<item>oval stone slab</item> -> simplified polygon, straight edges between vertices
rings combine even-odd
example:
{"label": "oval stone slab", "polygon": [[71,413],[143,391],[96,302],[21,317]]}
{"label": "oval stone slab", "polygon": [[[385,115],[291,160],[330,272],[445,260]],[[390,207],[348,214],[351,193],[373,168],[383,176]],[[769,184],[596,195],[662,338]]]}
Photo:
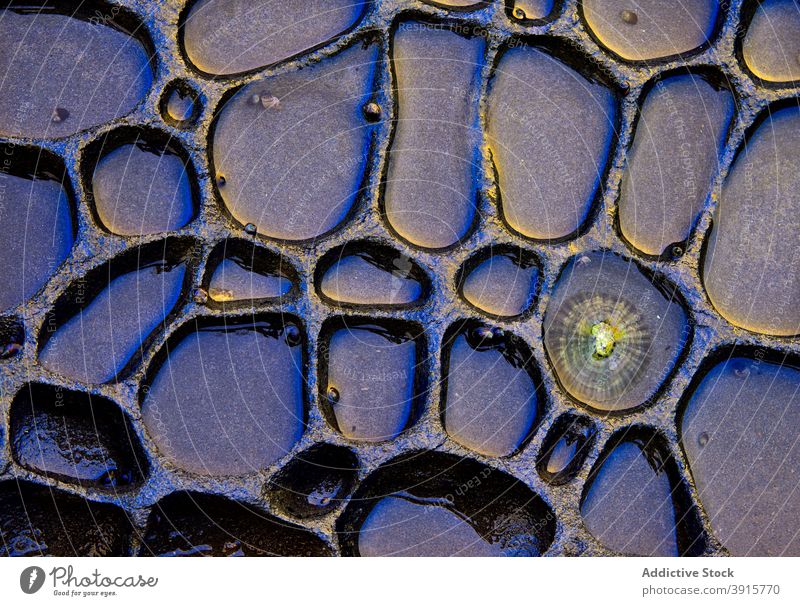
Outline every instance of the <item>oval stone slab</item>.
{"label": "oval stone slab", "polygon": [[478,336],[485,327],[478,327],[457,335],[447,350],[446,384],[443,415],[445,429],[450,437],[463,446],[489,457],[501,457],[513,454],[530,434],[540,410],[535,379],[530,368],[532,355],[523,343],[505,335],[482,339]]}
{"label": "oval stone slab", "polygon": [[643,61],[686,53],[704,45],[714,32],[720,7],[718,0],[682,0],[678,3],[661,0],[584,0],[581,4],[584,17],[590,29],[604,46],[626,60]]}
{"label": "oval stone slab", "polygon": [[372,130],[361,110],[371,92],[377,52],[375,45],[365,49],[359,44],[329,59],[297,71],[254,82],[242,89],[222,107],[213,130],[213,161],[220,195],[231,216],[242,224],[254,223],[260,234],[273,238],[294,241],[311,239],[329,231],[342,222],[356,199],[363,180]]}
{"label": "oval stone slab", "polygon": [[15,479],[0,482],[0,557],[42,556],[81,557],[126,556],[132,530],[129,515],[122,509],[109,503],[99,503],[50,487]]}
{"label": "oval stone slab", "polygon": [[719,158],[734,111],[734,100],[730,90],[716,86],[700,75],[684,74],[670,77],[656,84],[645,99],[636,128],[636,135],[628,156],[628,165],[623,178],[619,206],[620,228],[625,238],[635,247],[646,254],[658,256],[672,245],[687,239],[706,198],[719,165]]}
{"label": "oval stone slab", "polygon": [[745,63],[752,73],[763,80],[771,82],[786,82],[800,79],[800,4],[795,0],[763,0],[758,6],[742,43],[742,52]]}
{"label": "oval stone slab", "polygon": [[51,274],[66,258],[72,246],[74,237],[70,201],[67,193],[58,181],[48,179],[17,176],[0,171],[0,228],[0,280],[4,286],[0,290],[0,311],[15,307],[26,301],[44,286]]}
{"label": "oval stone slab", "polygon": [[665,472],[656,470],[639,442],[621,442],[602,462],[581,505],[581,514],[589,531],[605,546],[619,553],[643,556],[678,556],[675,513],[670,480]]}
{"label": "oval stone slab", "polygon": [[185,16],[182,31],[182,38],[188,59],[201,71],[217,75],[230,75],[257,69],[281,61],[318,46],[346,31],[359,20],[367,3],[365,0],[284,0],[260,2],[249,0],[200,0],[193,4]]}
{"label": "oval stone slab", "polygon": [[800,334],[800,107],[793,105],[772,111],[756,129],[741,150],[723,186],[715,216],[703,268],[703,279],[709,298],[721,315],[735,325],[752,331],[781,336]]}
{"label": "oval stone slab", "polygon": [[167,149],[160,149],[137,137],[135,142],[117,147],[102,157],[95,168],[92,185],[95,207],[101,223],[111,232],[122,235],[135,236],[162,232],[179,229],[190,221],[194,213],[192,186],[193,176],[182,159],[176,154]]}
{"label": "oval stone slab", "polygon": [[482,62],[485,44],[481,38],[466,38],[452,31],[416,22],[404,22],[399,25],[392,41],[392,58],[398,107],[394,136],[388,159],[384,204],[388,222],[401,237],[418,246],[433,249],[449,247],[463,238],[471,226],[475,212],[476,194],[475,180],[478,167],[475,132],[472,125],[476,114],[477,79]]}
{"label": "oval stone slab", "polygon": [[344,447],[327,444],[319,444],[298,454],[271,479],[266,490],[270,502],[275,509],[282,511],[295,518],[310,519],[323,516],[341,506],[347,499],[355,484],[358,474],[358,460],[352,451]]}
{"label": "oval stone slab", "polygon": [[580,417],[569,413],[565,413],[557,419],[546,436],[537,459],[537,468],[541,476],[548,482],[554,485],[567,483],[576,476],[589,453],[595,438],[596,430],[591,421],[586,417]]}
{"label": "oval stone slab", "polygon": [[277,319],[248,324],[236,324],[229,320],[218,325],[198,326],[169,347],[166,359],[154,372],[142,405],[144,422],[159,450],[171,463],[184,470],[199,474],[218,476],[240,475],[264,469],[289,452],[304,431],[302,352],[296,326],[284,327]]}
{"label": "oval stone slab", "polygon": [[551,508],[523,482],[495,468],[491,468],[470,458],[432,451],[412,451],[404,456],[390,460],[363,480],[336,523],[339,542],[343,555],[380,556],[394,555],[447,556],[541,556],[547,551],[555,535],[557,519]]}
{"label": "oval stone slab", "polygon": [[394,439],[405,429],[411,419],[416,395],[415,388],[418,359],[417,344],[410,335],[379,325],[355,325],[338,328],[329,337],[321,356],[327,364],[321,370],[327,379],[325,399],[338,429],[347,439],[369,442],[377,442]]}
{"label": "oval stone slab", "polygon": [[423,0],[425,3],[433,5],[464,10],[465,9],[469,10],[479,8],[483,5],[488,4],[487,0]]}
{"label": "oval stone slab", "polygon": [[604,176],[614,135],[617,110],[615,96],[600,83],[587,79],[568,66],[542,51],[531,47],[513,47],[503,53],[492,81],[488,101],[487,136],[498,177],[502,214],[512,229],[531,239],[562,239],[576,232],[584,222]]}
{"label": "oval stone slab", "polygon": [[208,292],[212,299],[222,302],[269,299],[285,295],[291,290],[292,282],[279,274],[256,271],[244,258],[231,256],[223,259],[216,267],[210,279]]}
{"label": "oval stone slab", "polygon": [[714,534],[734,556],[800,556],[800,537],[796,531],[800,512],[800,493],[797,489],[797,471],[800,466],[800,371],[793,367],[734,356],[713,367],[694,391],[681,420],[681,441],[704,508],[709,516]]}
{"label": "oval stone slab", "polygon": [[402,253],[388,249],[370,250],[367,249],[344,254],[336,262],[326,269],[319,283],[320,292],[330,300],[345,304],[356,305],[378,305],[395,306],[408,305],[418,301],[424,295],[424,287],[418,277],[424,275],[412,260]]}
{"label": "oval stone slab", "polygon": [[144,342],[176,305],[181,294],[186,268],[183,263],[174,265],[165,261],[156,261],[110,279],[107,286],[77,313],[60,325],[44,346],[39,356],[42,365],[52,371],[77,380],[89,383],[102,383],[115,380],[128,362],[141,352]]}
{"label": "oval stone slab", "polygon": [[546,18],[552,13],[556,4],[556,0],[515,0],[506,3],[508,7],[507,12],[514,18],[521,21],[532,20],[540,20]]}
{"label": "oval stone slab", "polygon": [[533,261],[518,251],[503,251],[494,253],[474,267],[465,275],[461,287],[461,294],[469,303],[490,315],[500,317],[513,317],[522,314],[532,305],[539,277],[539,269]]}
{"label": "oval stone slab", "polygon": [[57,13],[51,8],[26,9],[10,7],[0,11],[0,72],[3,76],[3,93],[0,97],[0,135],[27,137],[64,137],[128,114],[146,95],[152,83],[153,75],[148,51],[137,39],[101,21],[84,20]]}
{"label": "oval stone slab", "polygon": [[132,428],[125,414],[112,402],[102,397],[34,383],[23,388],[13,400],[10,417],[10,440],[13,459],[22,467],[54,479],[118,493],[142,481],[148,466]]}
{"label": "oval stone slab", "polygon": [[388,496],[377,503],[366,519],[359,533],[358,550],[362,557],[392,556],[437,557],[451,556],[464,557],[489,557],[503,555],[500,547],[487,541],[467,522],[458,515],[445,507],[396,496]]}
{"label": "oval stone slab", "polygon": [[169,495],[158,502],[152,509],[142,541],[141,555],[154,555],[162,557],[178,557],[201,556],[213,557],[272,556],[297,557],[321,557],[331,555],[328,546],[312,532],[256,509],[246,504],[215,495],[186,492],[177,492]]}

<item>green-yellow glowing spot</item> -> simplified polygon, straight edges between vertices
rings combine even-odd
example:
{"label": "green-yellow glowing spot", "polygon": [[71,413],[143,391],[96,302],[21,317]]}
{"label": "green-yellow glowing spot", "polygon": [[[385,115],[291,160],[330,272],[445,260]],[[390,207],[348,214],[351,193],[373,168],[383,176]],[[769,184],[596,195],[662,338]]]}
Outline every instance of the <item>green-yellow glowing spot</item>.
{"label": "green-yellow glowing spot", "polygon": [[613,351],[616,343],[616,336],[613,327],[606,322],[598,322],[591,327],[591,334],[594,338],[594,355],[597,359],[601,359],[609,357]]}

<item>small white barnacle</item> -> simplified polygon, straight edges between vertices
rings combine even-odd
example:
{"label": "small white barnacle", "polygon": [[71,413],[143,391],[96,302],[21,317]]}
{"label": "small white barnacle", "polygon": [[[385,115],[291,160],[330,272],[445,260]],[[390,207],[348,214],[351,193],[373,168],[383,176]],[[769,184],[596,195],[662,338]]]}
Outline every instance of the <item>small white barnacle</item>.
{"label": "small white barnacle", "polygon": [[260,95],[260,103],[264,109],[280,109],[280,100],[278,97],[270,95]]}

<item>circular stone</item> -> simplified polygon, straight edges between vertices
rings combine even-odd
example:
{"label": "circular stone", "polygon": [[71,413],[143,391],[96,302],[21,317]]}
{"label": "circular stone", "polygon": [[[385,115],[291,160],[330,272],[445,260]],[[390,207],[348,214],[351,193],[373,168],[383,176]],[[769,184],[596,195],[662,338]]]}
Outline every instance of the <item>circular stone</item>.
{"label": "circular stone", "polygon": [[607,411],[622,411],[637,407],[653,397],[659,387],[669,374],[687,338],[686,314],[678,302],[666,298],[634,264],[612,254],[594,253],[572,261],[557,282],[554,293],[545,315],[544,328],[545,347],[561,385],[575,399],[595,409]]}

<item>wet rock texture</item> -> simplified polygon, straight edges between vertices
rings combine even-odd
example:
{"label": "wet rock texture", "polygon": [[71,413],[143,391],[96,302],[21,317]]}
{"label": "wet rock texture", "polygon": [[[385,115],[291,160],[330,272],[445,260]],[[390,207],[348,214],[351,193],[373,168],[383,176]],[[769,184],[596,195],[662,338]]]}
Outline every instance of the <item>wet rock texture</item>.
{"label": "wet rock texture", "polygon": [[796,485],[800,348],[798,3],[793,0],[660,2],[603,0],[416,0],[348,1],[96,0],[75,7],[67,3],[10,3],[0,13],[0,338],[0,555],[455,555],[798,555]]}
{"label": "wet rock texture", "polygon": [[715,533],[734,555],[777,556],[797,556],[800,552],[800,538],[785,529],[794,527],[800,512],[800,500],[795,491],[786,489],[800,462],[800,448],[795,431],[798,426],[800,413],[797,406],[800,372],[796,368],[753,358],[730,357],[722,360],[707,372],[691,397],[681,419],[681,442],[693,471],[699,493]]}

